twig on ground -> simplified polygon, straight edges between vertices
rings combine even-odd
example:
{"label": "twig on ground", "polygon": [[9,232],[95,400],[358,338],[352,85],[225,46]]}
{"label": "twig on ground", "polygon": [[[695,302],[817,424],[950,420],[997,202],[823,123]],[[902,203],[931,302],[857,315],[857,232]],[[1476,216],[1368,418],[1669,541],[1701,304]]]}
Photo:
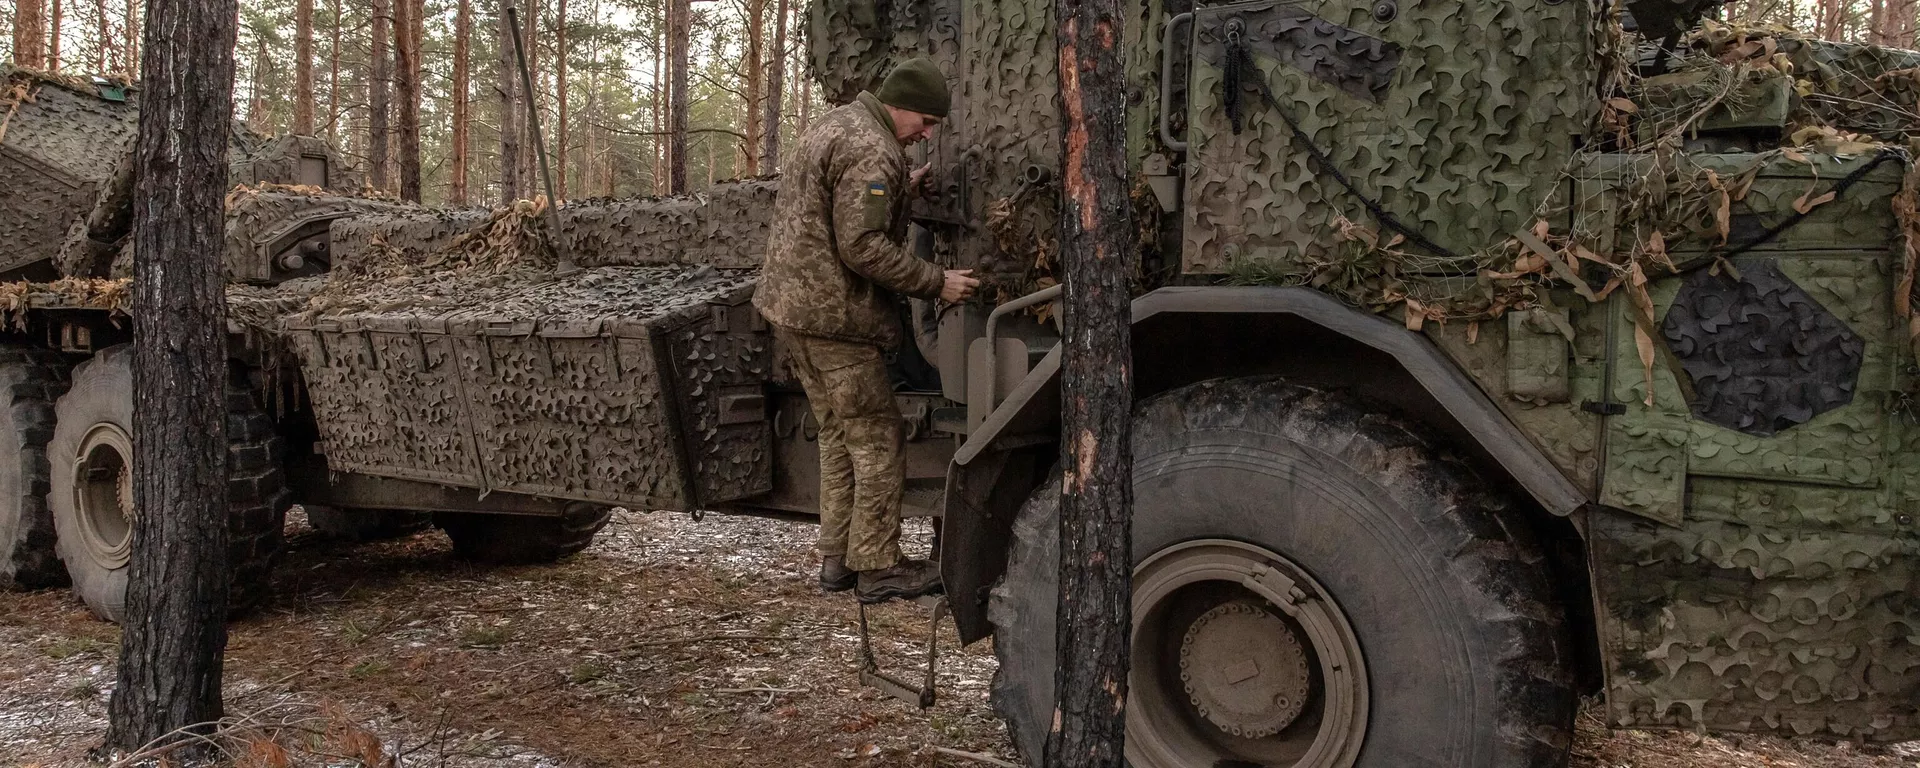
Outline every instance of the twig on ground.
{"label": "twig on ground", "polygon": [[810,688],[778,688],[761,686],[761,687],[709,689],[709,692],[724,694],[771,693],[791,693],[795,694],[812,692]]}
{"label": "twig on ground", "polygon": [[1020,768],[1016,765],[988,755],[943,747],[929,745],[935,753],[956,757],[1005,768]]}

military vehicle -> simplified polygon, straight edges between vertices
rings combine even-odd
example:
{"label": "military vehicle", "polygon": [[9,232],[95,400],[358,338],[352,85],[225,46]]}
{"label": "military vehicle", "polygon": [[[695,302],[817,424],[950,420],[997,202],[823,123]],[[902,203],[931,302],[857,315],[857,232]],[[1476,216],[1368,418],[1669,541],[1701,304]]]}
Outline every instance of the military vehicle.
{"label": "military vehicle", "polygon": [[[1131,329],[1135,354],[1135,622],[1127,755],[1133,766],[1533,766],[1565,761],[1578,696],[1601,693],[1611,724],[1892,741],[1920,738],[1920,496],[1912,294],[1920,188],[1907,150],[1920,54],[1702,20],[1700,3],[1537,1],[1510,4],[1136,2],[1112,31],[1125,46],[1141,287]],[[236,191],[227,260],[233,276],[236,521],[298,499],[369,530],[430,513],[463,555],[492,560],[550,559],[583,547],[609,508],[813,512],[818,478],[806,399],[748,299],[777,181],[751,179],[685,197],[570,203],[548,230],[535,202],[496,211],[426,210],[262,187]],[[955,306],[911,302],[905,343],[892,360],[908,432],[908,512],[938,517],[944,600],[965,643],[992,636],[1001,662],[993,698],[1021,752],[1036,759],[1052,716],[1060,347],[1052,215],[1061,142],[1051,4],[816,0],[809,11],[811,73],[834,101],[846,101],[907,55],[933,54],[954,81],[955,111],[918,158],[933,165],[938,195],[917,203],[912,245],[921,256],[987,277],[983,301]],[[117,490],[125,459],[124,326],[69,280],[21,288],[1,376],[12,395],[0,539],[15,576],[64,556],[76,587],[98,610],[112,591],[82,577],[137,516]],[[933,646],[919,686],[867,663],[862,679],[921,705],[932,703]],[[303,259],[292,278],[280,233],[304,232]],[[53,263],[62,276],[112,277],[111,258],[87,271]],[[327,225],[275,223],[312,205]],[[10,131],[0,156],[23,154]]]}

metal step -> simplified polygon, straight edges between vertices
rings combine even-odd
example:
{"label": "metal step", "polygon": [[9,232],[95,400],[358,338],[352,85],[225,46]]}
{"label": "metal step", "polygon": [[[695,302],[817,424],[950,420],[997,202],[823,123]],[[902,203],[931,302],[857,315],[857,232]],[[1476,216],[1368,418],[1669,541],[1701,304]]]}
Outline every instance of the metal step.
{"label": "metal step", "polygon": [[903,679],[881,669],[872,650],[866,604],[859,604],[860,651],[862,668],[859,676],[862,684],[876,688],[890,696],[915,704],[924,709],[932,707],[936,699],[935,687],[938,658],[938,629],[941,621],[947,614],[948,604],[944,595],[927,595],[912,600],[932,613],[928,631],[926,662],[923,679],[918,687]]}

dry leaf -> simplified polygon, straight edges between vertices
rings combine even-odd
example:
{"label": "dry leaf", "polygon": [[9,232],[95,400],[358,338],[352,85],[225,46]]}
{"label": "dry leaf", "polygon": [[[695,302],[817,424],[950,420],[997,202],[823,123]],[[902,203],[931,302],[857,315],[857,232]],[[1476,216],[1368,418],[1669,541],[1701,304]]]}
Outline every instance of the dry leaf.
{"label": "dry leaf", "polygon": [[1814,208],[1832,201],[1837,197],[1837,192],[1832,190],[1810,199],[1811,190],[1794,201],[1794,208],[1798,213],[1805,214],[1809,212]]}
{"label": "dry leaf", "polygon": [[1628,114],[1636,114],[1638,110],[1638,106],[1628,99],[1623,97],[1613,97],[1606,100],[1607,105],[1620,112]]}
{"label": "dry leaf", "polygon": [[1425,318],[1425,310],[1421,303],[1417,300],[1410,297],[1405,300],[1405,326],[1408,330],[1417,332],[1422,329]]}
{"label": "dry leaf", "polygon": [[1476,344],[1479,332],[1480,324],[1477,320],[1469,323],[1467,330],[1467,340],[1469,345]]}
{"label": "dry leaf", "polygon": [[1644,401],[1645,405],[1651,407],[1654,403],[1654,374],[1653,370],[1654,354],[1653,340],[1637,322],[1634,327],[1635,335],[1635,342],[1643,368],[1646,395]]}

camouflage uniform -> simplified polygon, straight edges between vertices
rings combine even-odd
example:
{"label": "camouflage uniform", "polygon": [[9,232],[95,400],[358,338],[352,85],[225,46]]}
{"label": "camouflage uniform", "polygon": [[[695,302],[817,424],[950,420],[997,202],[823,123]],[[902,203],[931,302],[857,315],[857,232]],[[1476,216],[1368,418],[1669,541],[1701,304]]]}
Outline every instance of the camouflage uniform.
{"label": "camouflage uniform", "polygon": [[891,391],[881,349],[899,343],[898,295],[937,299],[944,284],[944,270],[907,252],[906,158],[884,106],[864,91],[856,101],[832,110],[802,138],[783,178],[755,305],[780,332],[818,421],[822,477],[820,551],[825,555],[844,555],[846,566],[858,571],[883,570],[899,561],[899,515],[904,478],[902,417]]}

